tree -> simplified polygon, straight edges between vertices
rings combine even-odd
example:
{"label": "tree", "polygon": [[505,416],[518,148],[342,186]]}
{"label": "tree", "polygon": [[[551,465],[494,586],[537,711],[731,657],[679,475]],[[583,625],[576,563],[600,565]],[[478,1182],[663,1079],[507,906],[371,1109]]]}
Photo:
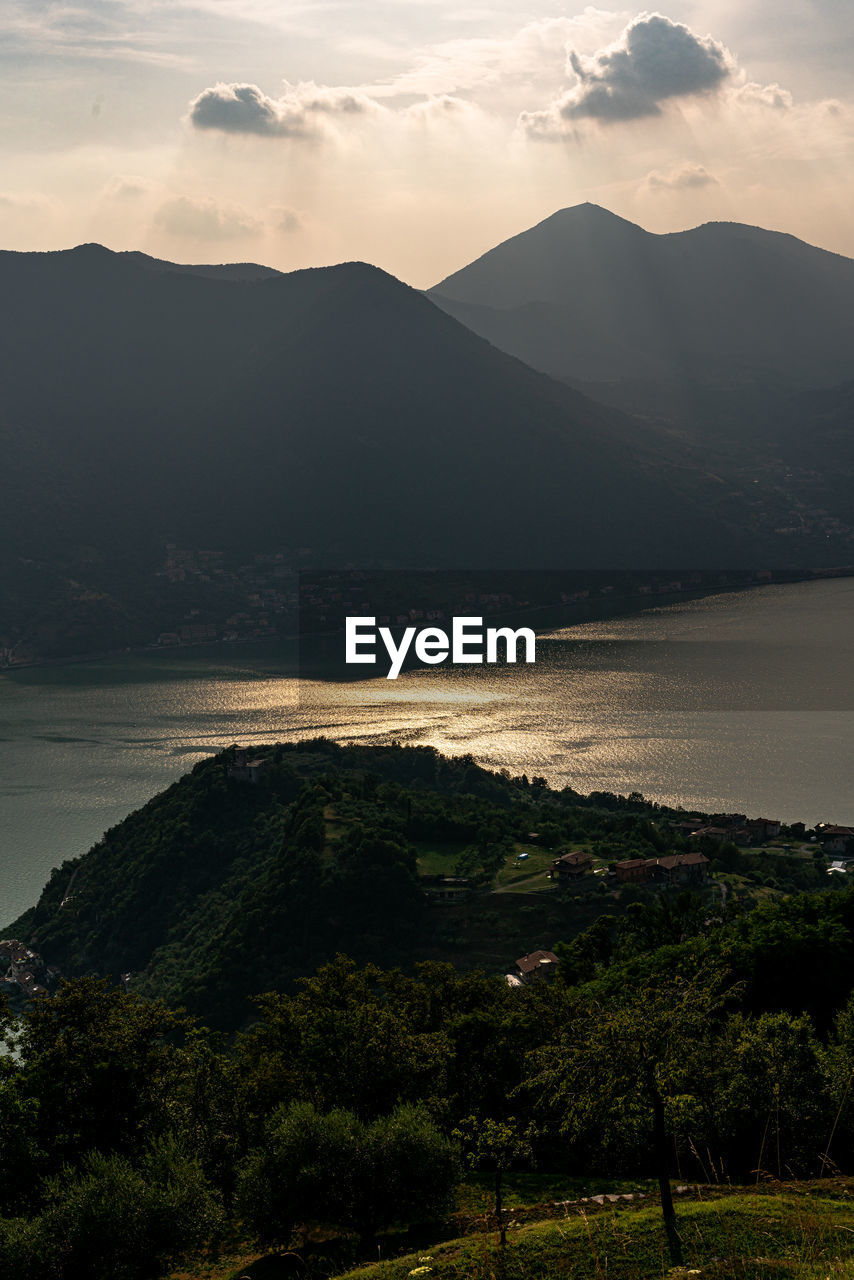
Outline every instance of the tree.
{"label": "tree", "polygon": [[367,1124],[345,1109],[322,1114],[309,1103],[301,1102],[277,1110],[266,1126],[262,1145],[247,1157],[239,1184],[239,1202],[246,1218],[263,1239],[287,1244],[298,1226],[314,1220],[353,1228],[365,1244],[380,1228],[399,1222],[432,1221],[446,1209],[459,1172],[455,1146],[441,1135],[422,1106],[404,1106]]}
{"label": "tree", "polygon": [[389,1113],[396,1105],[445,1092],[449,1046],[442,1032],[417,1026],[410,980],[367,964],[362,970],[346,957],[340,956],[300,983],[302,989],[294,996],[268,993],[257,1001],[263,1019],[241,1037],[239,1053],[250,1097],[259,1110],[268,1114],[279,1104],[298,1096],[311,1100],[319,1110],[350,1109],[365,1120]]}
{"label": "tree", "polygon": [[201,1246],[217,1234],[221,1225],[220,1209],[204,1179],[199,1164],[183,1155],[175,1144],[167,1140],[151,1146],[140,1159],[133,1162],[122,1155],[87,1154],[78,1172],[68,1168],[47,1184],[42,1227],[56,1250],[63,1280],[151,1280],[162,1275],[179,1256]]}
{"label": "tree", "polygon": [[532,1126],[522,1130],[513,1116],[503,1120],[470,1116],[454,1132],[454,1136],[462,1145],[467,1163],[474,1169],[483,1169],[493,1174],[494,1210],[499,1233],[499,1245],[503,1255],[506,1245],[506,1223],[503,1207],[503,1179],[505,1174],[521,1163],[531,1163],[533,1156],[531,1141],[533,1134]]}
{"label": "tree", "polygon": [[570,1002],[568,1023],[558,1042],[537,1054],[540,1070],[534,1085],[545,1089],[546,1096],[558,1112],[563,1131],[573,1139],[594,1132],[601,1141],[621,1142],[631,1128],[651,1145],[669,1252],[673,1265],[682,1265],[682,1249],[670,1185],[671,1157],[674,1144],[667,1116],[692,1093],[712,1056],[703,1051],[709,1044],[715,1015],[723,1006],[727,993],[726,975],[720,968],[708,964],[689,976],[659,971],[633,982],[628,970],[622,970],[617,981],[580,990]]}
{"label": "tree", "polygon": [[45,1161],[37,1140],[38,1105],[36,1100],[26,1096],[23,1086],[23,1074],[21,1068],[10,1058],[0,1055],[0,1208],[6,1212],[23,1210],[35,1202],[39,1174]]}
{"label": "tree", "polygon": [[169,1128],[198,1160],[206,1178],[222,1197],[227,1211],[233,1208],[237,1165],[248,1150],[248,1121],[245,1088],[239,1061],[234,1055],[218,1051],[209,1033],[191,1030],[184,1045],[176,1050],[171,1061],[164,1106]]}
{"label": "tree", "polygon": [[353,1175],[357,1166],[356,1155],[360,1125],[354,1114],[340,1109],[323,1114],[309,1102],[296,1102],[276,1110],[265,1127],[262,1144],[250,1153],[244,1164],[238,1184],[238,1206],[245,1219],[264,1241],[288,1244],[297,1226],[308,1221],[340,1221],[354,1201]]}
{"label": "tree", "polygon": [[815,1173],[833,1118],[821,1070],[821,1053],[809,1015],[780,1012],[750,1016],[739,1012],[729,1019],[719,1046],[716,1094],[716,1108],[726,1128],[734,1165],[742,1171],[772,1170],[777,1177]]}
{"label": "tree", "polygon": [[165,1273],[179,1257],[216,1237],[221,1225],[220,1207],[207,1186],[197,1163],[183,1155],[174,1143],[167,1141],[156,1144],[132,1160],[122,1155],[89,1152],[76,1170],[68,1166],[44,1185],[42,1212],[28,1219],[0,1219],[0,1274],[23,1280],[154,1280]]}
{"label": "tree", "polygon": [[14,1043],[22,1061],[20,1092],[38,1104],[38,1139],[54,1171],[91,1149],[128,1152],[166,1129],[163,1100],[173,1052],[165,1037],[182,1035],[190,1026],[188,1020],[166,1009],[164,1005],[122,992],[99,979],[87,978],[62,983],[56,995],[32,1001],[22,1016]]}

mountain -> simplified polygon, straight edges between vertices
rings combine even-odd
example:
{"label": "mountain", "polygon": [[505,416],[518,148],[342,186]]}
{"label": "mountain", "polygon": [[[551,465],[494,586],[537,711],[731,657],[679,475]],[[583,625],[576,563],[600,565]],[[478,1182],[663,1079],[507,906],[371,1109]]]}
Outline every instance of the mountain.
{"label": "mountain", "polygon": [[[0,934],[24,940],[68,977],[94,971],[106,975],[134,974],[133,987],[183,1003],[221,1027],[244,1020],[253,994],[289,984],[342,951],[360,960],[394,964],[444,955],[448,913],[429,913],[427,891],[432,879],[421,880],[414,842],[425,840],[441,870],[452,876],[462,848],[488,826],[492,842],[550,811],[517,807],[527,794],[521,784],[480,769],[467,757],[452,761],[425,747],[342,746],[320,739],[252,752],[262,771],[251,784],[241,779],[236,747],[206,761],[108,832],[86,855],[55,869],[36,906]],[[497,970],[515,944],[516,928],[470,925],[468,904],[450,913],[458,928],[479,941],[479,954],[462,958],[463,967],[475,967],[485,959]],[[546,942],[566,913],[549,901],[527,915],[527,936]],[[579,822],[599,828],[608,821],[601,812],[580,810]],[[505,902],[510,919],[518,917],[518,902]],[[473,877],[480,864],[476,856],[466,874]]]}
{"label": "mountain", "polygon": [[[202,264],[177,264],[154,258],[139,251],[123,251],[115,256],[123,259],[127,259],[148,270],[160,273],[164,272],[186,274],[224,280],[242,280],[246,281],[266,279],[283,274],[276,269],[256,263]],[[82,248],[90,248],[97,252],[101,247],[96,244]]]}
{"label": "mountain", "polygon": [[798,387],[828,385],[854,375],[854,260],[810,246],[789,235],[735,223],[708,223],[688,231],[656,235],[590,203],[559,211],[536,226],[512,238],[437,284],[428,294],[438,304],[505,351],[554,376],[585,383],[690,381]]}
{"label": "mountain", "polygon": [[[428,294],[438,305],[506,352],[663,431],[692,458],[695,468],[712,473],[733,493],[753,493],[765,508],[765,519],[783,542],[805,536],[837,547],[843,564],[854,560],[854,507],[852,503],[854,415],[843,385],[854,377],[854,261],[782,234],[733,223],[709,223],[684,232],[655,235],[596,206],[587,204],[563,210],[502,244],[439,284]],[[837,400],[831,430],[821,397]]]}
{"label": "mountain", "polygon": [[[282,275],[254,267],[187,269],[87,244],[63,253],[0,253],[0,377],[4,390],[0,421],[4,466],[0,504],[0,647],[14,660],[146,642],[192,617],[211,624],[246,608],[251,584],[236,571],[258,554],[279,556],[283,564],[484,567],[630,567],[815,562],[828,548],[809,539],[777,555],[769,521],[724,484],[707,484],[702,462],[684,457],[677,442],[527,367],[484,341],[417,292],[377,269],[358,262]],[[200,551],[225,557],[214,574],[192,558]]]}

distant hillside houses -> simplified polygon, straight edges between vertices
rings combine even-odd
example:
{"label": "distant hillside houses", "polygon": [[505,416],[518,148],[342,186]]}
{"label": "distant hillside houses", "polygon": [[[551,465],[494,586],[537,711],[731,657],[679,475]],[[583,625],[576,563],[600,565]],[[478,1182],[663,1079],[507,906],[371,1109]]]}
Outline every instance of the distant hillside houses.
{"label": "distant hillside houses", "polygon": [[614,863],[614,870],[617,880],[621,883],[656,884],[664,885],[677,884],[683,885],[706,882],[708,871],[708,859],[700,852],[685,853],[646,859],[637,858]]}
{"label": "distant hillside houses", "polygon": [[246,749],[238,749],[235,753],[233,762],[227,766],[227,775],[229,779],[253,785],[257,785],[272,763],[268,757],[252,758]]}
{"label": "distant hillside houses", "polygon": [[832,824],[819,824],[816,829],[817,838],[826,853],[847,856],[854,856],[854,828]]}
{"label": "distant hillside houses", "polygon": [[[763,818],[748,819],[742,814],[719,815],[717,820],[709,825],[700,825],[696,823],[678,823],[680,833],[692,840],[706,838],[718,843],[734,843],[740,845],[757,845],[780,836],[782,829],[782,824],[779,820]],[[805,831],[802,827],[800,835]]]}
{"label": "distant hillside houses", "polygon": [[[683,838],[692,841],[708,840],[718,844],[731,843],[741,846],[757,846],[779,838],[784,832],[784,825],[778,819],[756,818],[748,819],[744,814],[719,814],[710,819],[683,820],[670,824]],[[827,854],[854,857],[854,828],[828,823],[818,823],[815,828],[814,839]],[[805,839],[807,835],[806,825],[801,822],[786,824],[785,834],[794,839]]]}
{"label": "distant hillside houses", "polygon": [[507,974],[507,981],[509,986],[519,986],[523,984],[550,978],[556,973],[559,965],[559,959],[553,952],[544,950],[537,950],[516,960],[516,974]]}
{"label": "distant hillside houses", "polygon": [[[664,885],[700,883],[706,881],[709,859],[703,853],[696,851],[650,858],[635,858],[614,863],[608,875],[614,877],[621,883],[652,884]],[[591,854],[584,851],[574,851],[562,855],[552,862],[551,879],[559,884],[569,884],[579,881],[594,871],[594,860]]]}
{"label": "distant hillside houses", "polygon": [[560,856],[552,862],[551,878],[558,883],[564,883],[578,880],[593,871],[593,859],[591,854],[583,851],[567,852]]}
{"label": "distant hillside houses", "polygon": [[41,957],[18,939],[0,940],[0,995],[4,995],[15,1004],[45,993],[54,986],[59,975],[55,967],[46,967]]}

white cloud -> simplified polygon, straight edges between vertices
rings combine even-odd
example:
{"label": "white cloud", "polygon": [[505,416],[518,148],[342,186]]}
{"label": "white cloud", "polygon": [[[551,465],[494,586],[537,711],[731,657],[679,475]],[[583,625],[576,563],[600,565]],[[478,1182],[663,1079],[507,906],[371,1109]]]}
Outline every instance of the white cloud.
{"label": "white cloud", "polygon": [[710,36],[699,36],[686,26],[657,13],[645,13],[630,21],[617,40],[588,56],[571,49],[568,62],[577,82],[542,111],[521,113],[519,124],[533,138],[550,138],[561,135],[575,120],[590,119],[605,125],[661,115],[663,102],[718,92],[731,77],[736,63],[726,48]]}
{"label": "white cloud", "polygon": [[380,108],[362,91],[341,87],[318,86],[312,82],[287,85],[282,96],[274,98],[266,94],[256,85],[243,83],[226,84],[221,82],[202,91],[190,104],[189,121],[197,129],[209,129],[229,133],[304,139],[315,138],[320,134],[323,117],[361,115]]}
{"label": "white cloud", "polygon": [[470,101],[448,94],[428,98],[404,109],[400,114],[403,119],[417,124],[428,125],[447,123],[458,124],[467,121],[475,121],[481,119],[482,111]]}
{"label": "white cloud", "polygon": [[272,223],[272,229],[277,232],[287,234],[292,234],[302,229],[302,220],[293,209],[286,207],[275,207],[271,209]]}
{"label": "white cloud", "polygon": [[259,236],[263,231],[263,223],[245,209],[234,205],[221,205],[210,198],[197,200],[184,196],[177,196],[162,203],[154,215],[154,224],[157,229],[176,237],[210,240],[221,240],[236,239]]}
{"label": "white cloud", "polygon": [[560,81],[563,76],[568,47],[573,43],[593,48],[625,24],[627,16],[589,6],[579,15],[530,21],[510,36],[460,38],[427,46],[417,54],[408,69],[369,87],[374,96],[428,95],[450,95],[464,91],[485,90],[514,83]]}
{"label": "white cloud", "polygon": [[736,91],[735,96],[738,101],[750,105],[756,105],[774,110],[790,110],[793,106],[793,95],[776,83],[763,86],[754,82],[749,82],[740,86]]}
{"label": "white cloud", "polygon": [[117,175],[108,181],[103,188],[103,194],[106,199],[120,201],[138,201],[157,190],[157,184],[146,178],[135,175]]}
{"label": "white cloud", "polygon": [[698,164],[689,163],[665,173],[653,170],[647,175],[646,184],[650,190],[655,191],[698,189],[710,186],[719,185],[718,180],[702,166]]}

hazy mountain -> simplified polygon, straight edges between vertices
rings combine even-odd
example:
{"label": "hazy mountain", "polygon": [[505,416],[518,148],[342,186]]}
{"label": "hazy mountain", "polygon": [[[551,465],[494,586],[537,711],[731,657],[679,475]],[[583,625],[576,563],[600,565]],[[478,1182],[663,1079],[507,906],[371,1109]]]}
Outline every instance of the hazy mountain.
{"label": "hazy mountain", "polygon": [[661,406],[673,409],[675,392],[662,393],[660,385],[675,380],[700,394],[709,385],[750,387],[774,385],[788,387],[826,385],[854,375],[854,261],[808,245],[789,235],[734,223],[710,223],[679,233],[655,235],[592,204],[565,209],[500,245],[435,286],[429,293],[435,302],[502,349],[555,376],[589,384],[630,383],[627,402],[637,405],[642,389],[657,383]]}
{"label": "hazy mountain", "polygon": [[831,508],[847,525],[854,525],[854,379],[834,387],[802,392],[789,398],[776,415],[773,424],[773,434],[779,453],[783,455],[789,468],[797,472],[805,499],[817,508]]}
{"label": "hazy mountain", "polygon": [[[57,649],[56,618],[75,617],[73,648],[92,648],[91,618],[105,646],[150,637],[187,597],[162,578],[166,543],[244,554],[274,549],[301,556],[301,563],[486,566],[644,566],[813,562],[818,548],[808,541],[776,556],[766,519],[722,484],[705,485],[702,465],[683,457],[674,441],[593,402],[498,351],[416,292],[376,268],[357,263],[281,275],[258,268],[177,270],[148,258],[87,245],[63,253],[0,254],[0,381],[0,446],[3,450],[0,649],[29,640],[35,652]],[[227,584],[219,601],[225,614],[237,607]]]}

